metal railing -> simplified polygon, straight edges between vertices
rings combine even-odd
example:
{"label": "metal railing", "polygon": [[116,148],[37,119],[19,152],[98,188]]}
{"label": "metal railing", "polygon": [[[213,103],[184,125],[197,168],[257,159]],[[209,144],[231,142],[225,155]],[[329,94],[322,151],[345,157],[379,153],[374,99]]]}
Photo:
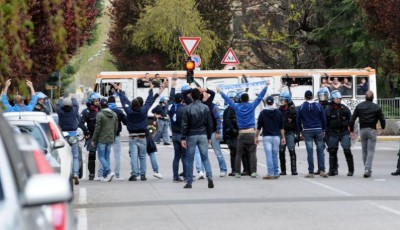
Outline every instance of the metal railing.
{"label": "metal railing", "polygon": [[386,119],[400,119],[400,98],[384,98],[380,99],[377,99],[378,104],[381,108],[384,115]]}

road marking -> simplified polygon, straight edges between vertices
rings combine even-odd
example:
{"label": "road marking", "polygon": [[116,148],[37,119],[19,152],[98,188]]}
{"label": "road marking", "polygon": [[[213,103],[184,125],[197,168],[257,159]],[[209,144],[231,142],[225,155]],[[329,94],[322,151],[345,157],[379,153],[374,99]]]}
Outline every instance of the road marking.
{"label": "road marking", "polygon": [[78,200],[79,204],[87,204],[87,192],[86,188],[79,188],[79,198]]}
{"label": "road marking", "polygon": [[87,178],[87,174],[86,176],[87,173],[87,170],[84,170],[88,167],[86,167],[86,163],[83,163],[82,166],[83,167],[82,174],[82,178]]}
{"label": "road marking", "polygon": [[329,186],[325,184],[310,180],[311,179],[299,178],[300,179],[306,181],[310,183],[312,183],[324,188],[338,193],[346,196],[355,196],[351,194],[336,188]]}
{"label": "road marking", "polygon": [[76,212],[77,210],[77,215],[78,219],[77,228],[79,230],[85,230],[89,229],[87,227],[87,213],[86,209],[77,209]]}
{"label": "road marking", "polygon": [[377,207],[383,210],[390,212],[399,216],[400,216],[400,211],[398,211],[389,207],[382,205],[379,204],[374,202],[368,202],[368,203]]}

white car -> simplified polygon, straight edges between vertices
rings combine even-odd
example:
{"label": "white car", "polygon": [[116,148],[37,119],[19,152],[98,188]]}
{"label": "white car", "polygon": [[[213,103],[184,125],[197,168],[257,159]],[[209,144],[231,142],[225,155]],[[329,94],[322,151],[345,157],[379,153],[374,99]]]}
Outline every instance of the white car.
{"label": "white car", "polygon": [[61,175],[69,180],[71,184],[71,188],[73,188],[73,168],[72,166],[73,162],[73,158],[70,146],[64,138],[61,130],[58,125],[52,117],[42,112],[8,112],[2,114],[8,121],[16,121],[20,120],[31,121],[35,121],[39,123],[45,132],[49,139],[52,145],[57,145],[60,141],[64,142],[64,146],[60,148],[57,146],[52,147],[56,147],[55,151],[58,151],[58,155],[60,159],[60,165],[61,163],[60,171]]}

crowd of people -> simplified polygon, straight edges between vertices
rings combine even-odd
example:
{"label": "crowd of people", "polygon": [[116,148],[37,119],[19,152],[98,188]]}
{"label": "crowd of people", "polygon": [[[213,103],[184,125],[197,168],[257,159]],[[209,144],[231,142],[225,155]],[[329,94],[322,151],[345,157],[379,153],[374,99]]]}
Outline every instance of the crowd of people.
{"label": "crowd of people", "polygon": [[[131,170],[129,181],[147,181],[146,154],[150,157],[154,177],[162,178],[156,159],[157,145],[162,139],[165,145],[173,145],[174,155],[172,166],[173,182],[185,182],[185,189],[191,188],[194,180],[194,163],[196,162],[197,179],[208,179],[208,188],[214,188],[213,176],[208,155],[208,146],[211,144],[219,164],[220,177],[231,176],[238,178],[247,174],[252,178],[258,178],[256,150],[261,135],[266,157],[267,171],[263,179],[270,180],[287,175],[285,150],[289,151],[291,175],[297,175],[296,143],[304,137],[307,152],[308,174],[304,177],[309,178],[319,175],[324,178],[338,175],[338,156],[339,142],[342,147],[348,167],[347,176],[354,176],[354,161],[351,149],[351,139],[355,137],[354,128],[356,119],[359,118],[365,179],[371,177],[378,121],[381,128],[385,128],[385,119],[379,106],[373,102],[374,95],[372,91],[365,92],[365,101],[357,105],[353,113],[341,102],[342,94],[338,89],[333,90],[323,87],[317,93],[318,101],[314,101],[314,95],[310,90],[304,93],[305,102],[295,107],[289,92],[281,92],[279,99],[279,104],[275,104],[273,97],[269,96],[265,99],[266,105],[256,120],[255,109],[265,97],[270,82],[266,81],[265,86],[252,103],[247,93],[231,91],[226,94],[217,86],[216,92],[220,94],[228,106],[221,117],[218,106],[213,103],[215,91],[199,87],[194,89],[185,84],[181,89],[181,93],[176,93],[176,78],[172,78],[172,82],[169,97],[161,96],[159,104],[152,111],[157,119],[159,129],[153,137],[148,130],[148,112],[157,99],[168,86],[168,80],[160,81],[159,90],[154,94],[154,81],[147,80],[149,91],[145,101],[141,96],[131,101],[126,97],[120,85],[112,84],[113,91],[107,99],[96,93],[90,93],[86,107],[79,115],[79,104],[74,97],[60,98],[57,104],[57,110],[61,131],[69,131],[81,128],[85,136],[88,155],[89,180],[111,181],[114,177],[118,180],[123,180],[120,169],[121,153],[120,133],[124,124],[129,132],[129,151]],[[15,111],[38,111],[48,113],[42,102],[48,97],[41,92],[35,92],[31,81],[25,81],[31,92],[31,99],[28,105],[24,105],[24,98],[18,95],[14,96],[14,106],[7,99],[7,92],[12,80],[7,80],[2,95],[2,102],[6,112]],[[73,173],[75,184],[79,184],[78,176],[79,164],[77,144],[72,146],[73,162]],[[229,173],[219,142],[222,134],[229,148],[231,169]],[[114,151],[115,169],[111,170],[110,157],[111,147]],[[313,144],[316,143],[317,167],[314,167]],[[329,170],[325,165],[325,145],[329,155]],[[123,111],[116,106],[116,96],[120,99]],[[96,155],[100,162],[96,177]],[[400,175],[400,162],[398,168],[392,175]],[[168,128],[172,129],[172,141],[169,136]],[[179,174],[180,161],[182,165],[183,173]],[[332,85],[338,85],[334,78]]]}

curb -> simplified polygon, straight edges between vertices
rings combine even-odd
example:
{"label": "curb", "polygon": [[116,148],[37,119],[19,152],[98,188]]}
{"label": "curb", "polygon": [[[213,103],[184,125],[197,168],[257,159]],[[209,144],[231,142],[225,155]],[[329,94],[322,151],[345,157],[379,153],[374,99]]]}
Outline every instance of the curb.
{"label": "curb", "polygon": [[400,136],[377,136],[377,140],[380,141],[400,141]]}

